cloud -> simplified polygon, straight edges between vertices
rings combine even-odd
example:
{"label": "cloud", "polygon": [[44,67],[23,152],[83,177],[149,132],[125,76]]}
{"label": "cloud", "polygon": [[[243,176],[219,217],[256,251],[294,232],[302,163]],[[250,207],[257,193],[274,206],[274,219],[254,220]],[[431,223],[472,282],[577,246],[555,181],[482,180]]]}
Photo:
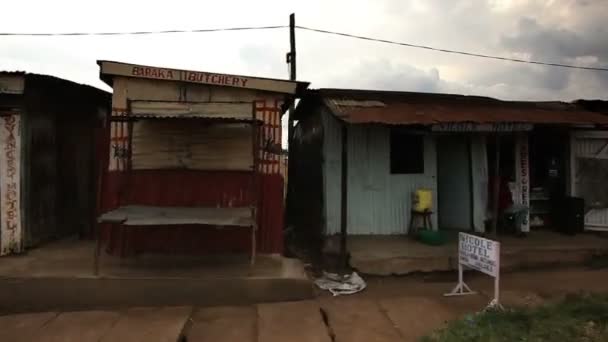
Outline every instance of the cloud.
{"label": "cloud", "polygon": [[[605,25],[608,1],[552,0],[541,1],[523,0],[358,0],[310,1],[276,0],[258,2],[231,0],[209,5],[199,1],[178,0],[170,6],[152,1],[143,6],[135,2],[109,0],[94,8],[75,0],[57,0],[50,4],[29,0],[4,3],[0,31],[8,32],[111,31],[184,29],[288,24],[288,14],[294,11],[299,25],[464,51],[589,66],[608,66],[608,29]],[[297,30],[298,78],[310,82],[312,87],[336,87],[475,94],[509,99],[570,100],[580,98],[608,98],[608,72],[572,70],[504,62],[441,53]],[[104,59],[190,69],[283,78],[289,77],[284,57],[289,47],[287,29],[257,31],[146,36],[39,38],[0,37],[0,69],[26,69],[100,86],[96,59]]]}
{"label": "cloud", "polygon": [[438,92],[440,80],[438,69],[422,70],[409,65],[392,62],[386,59],[377,59],[375,60],[366,60],[359,62],[356,66],[344,69],[339,73],[334,75],[321,86],[326,87],[335,87],[386,90],[403,90],[423,92]]}
{"label": "cloud", "polygon": [[582,57],[596,57],[592,61],[606,61],[608,58],[608,44],[601,42],[608,34],[608,30],[605,29],[603,25],[592,27],[585,33],[579,33],[568,29],[557,27],[546,27],[539,24],[535,19],[526,17],[519,20],[518,24],[517,33],[512,35],[502,35],[501,42],[504,46],[512,51],[529,54],[532,58],[539,59],[551,58],[557,61],[562,61],[571,60]]}

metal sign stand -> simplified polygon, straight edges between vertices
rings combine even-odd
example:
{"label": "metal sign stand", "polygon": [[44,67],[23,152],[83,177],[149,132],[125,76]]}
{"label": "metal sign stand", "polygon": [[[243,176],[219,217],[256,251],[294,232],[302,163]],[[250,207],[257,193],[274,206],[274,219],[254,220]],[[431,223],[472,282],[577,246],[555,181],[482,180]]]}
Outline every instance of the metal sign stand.
{"label": "metal sign stand", "polygon": [[452,291],[448,293],[445,293],[444,296],[455,296],[470,295],[478,293],[476,292],[471,290],[469,286],[464,282],[463,275],[463,266],[459,262],[458,267],[458,283]]}

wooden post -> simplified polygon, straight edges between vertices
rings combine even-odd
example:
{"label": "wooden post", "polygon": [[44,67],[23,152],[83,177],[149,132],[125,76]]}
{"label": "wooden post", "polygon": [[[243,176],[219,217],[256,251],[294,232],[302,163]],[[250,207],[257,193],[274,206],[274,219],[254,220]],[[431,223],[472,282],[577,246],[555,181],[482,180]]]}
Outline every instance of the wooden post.
{"label": "wooden post", "polygon": [[348,148],[347,144],[348,138],[348,127],[346,123],[342,123],[342,127],[341,168],[341,225],[340,248],[340,259],[344,268],[348,267],[347,252],[347,234],[348,198]]}
{"label": "wooden post", "polygon": [[252,107],[252,120],[251,124],[252,144],[252,161],[253,161],[251,177],[252,194],[251,214],[252,218],[251,235],[251,246],[250,263],[252,267],[255,263],[257,250],[257,238],[259,206],[259,195],[260,189],[258,173],[259,166],[260,148],[259,149],[260,141],[258,135],[260,125],[264,124],[258,122],[256,107],[256,103],[254,103]]}
{"label": "wooden post", "polygon": [[495,238],[497,236],[497,232],[499,203],[500,183],[499,176],[500,178],[500,137],[499,133],[496,133],[495,160],[494,180],[493,189],[493,210],[492,233]]}

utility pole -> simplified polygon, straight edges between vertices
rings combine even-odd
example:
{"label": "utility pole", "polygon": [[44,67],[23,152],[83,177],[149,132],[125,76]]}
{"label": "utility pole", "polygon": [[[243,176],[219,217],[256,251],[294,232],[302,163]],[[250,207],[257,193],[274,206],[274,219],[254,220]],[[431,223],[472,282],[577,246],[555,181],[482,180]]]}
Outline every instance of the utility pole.
{"label": "utility pole", "polygon": [[[292,212],[293,193],[292,178],[295,161],[291,159],[293,155],[293,150],[294,120],[293,118],[295,110],[295,97],[290,106],[288,116],[288,140],[287,138],[288,146],[288,164],[287,191],[286,216],[286,224],[290,223]],[[295,12],[290,15],[289,29],[290,37],[290,50],[286,56],[286,61],[289,67],[290,76],[290,80],[295,81],[296,79],[296,64],[295,19]]]}
{"label": "utility pole", "polygon": [[[296,79],[296,53],[295,30],[295,12],[290,15],[289,33],[290,31],[290,51],[287,55],[287,62],[289,65],[290,76],[290,80],[295,81]],[[293,118],[295,106],[295,100],[291,105],[289,110],[288,125],[288,145],[289,149],[291,149],[294,130],[294,122]]]}

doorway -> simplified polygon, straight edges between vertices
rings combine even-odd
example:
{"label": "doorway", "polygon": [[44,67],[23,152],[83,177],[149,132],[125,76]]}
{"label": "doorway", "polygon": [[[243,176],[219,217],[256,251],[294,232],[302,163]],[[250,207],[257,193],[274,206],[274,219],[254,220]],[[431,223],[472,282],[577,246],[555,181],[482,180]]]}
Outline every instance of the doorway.
{"label": "doorway", "polygon": [[473,217],[471,169],[471,146],[469,138],[465,136],[439,136],[437,139],[437,152],[438,220],[439,228],[447,230],[471,230],[473,223]]}

